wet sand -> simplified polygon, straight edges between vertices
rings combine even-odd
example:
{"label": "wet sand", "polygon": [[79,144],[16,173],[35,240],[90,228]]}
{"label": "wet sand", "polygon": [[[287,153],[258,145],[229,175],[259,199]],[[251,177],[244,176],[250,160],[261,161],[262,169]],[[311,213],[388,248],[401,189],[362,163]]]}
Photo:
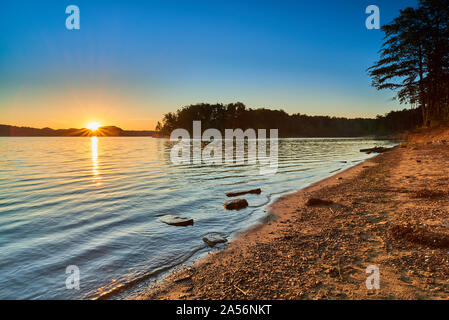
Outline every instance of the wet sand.
{"label": "wet sand", "polygon": [[[449,299],[449,145],[444,140],[449,137],[448,129],[422,133],[411,135],[409,142],[295,193],[285,196],[271,206],[266,221],[243,233],[229,244],[228,249],[213,252],[191,266],[176,271],[152,286],[136,299]],[[380,289],[367,289],[365,282],[368,276],[365,269],[371,265],[378,266],[380,273]],[[307,206],[306,202],[311,198],[333,201],[330,205]]]}

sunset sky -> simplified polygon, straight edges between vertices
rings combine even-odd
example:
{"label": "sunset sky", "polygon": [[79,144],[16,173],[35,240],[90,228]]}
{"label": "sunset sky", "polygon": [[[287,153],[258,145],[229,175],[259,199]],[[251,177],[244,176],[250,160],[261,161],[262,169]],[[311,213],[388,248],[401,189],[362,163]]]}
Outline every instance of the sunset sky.
{"label": "sunset sky", "polygon": [[[340,1],[94,1],[40,1],[1,0],[0,8],[0,124],[58,128],[81,127],[94,120],[104,125],[116,125],[125,129],[152,129],[164,113],[198,102],[225,103],[240,101],[251,107],[281,108],[290,113],[355,117],[370,117],[404,107],[393,101],[391,92],[379,92],[370,86],[370,80],[365,71],[378,57],[383,35],[380,30],[366,30],[365,25],[365,8],[372,3],[380,7],[382,24],[390,22],[402,8],[415,5],[416,1],[397,0],[367,1],[348,0]],[[65,7],[73,3],[80,8],[81,30],[67,30]]]}

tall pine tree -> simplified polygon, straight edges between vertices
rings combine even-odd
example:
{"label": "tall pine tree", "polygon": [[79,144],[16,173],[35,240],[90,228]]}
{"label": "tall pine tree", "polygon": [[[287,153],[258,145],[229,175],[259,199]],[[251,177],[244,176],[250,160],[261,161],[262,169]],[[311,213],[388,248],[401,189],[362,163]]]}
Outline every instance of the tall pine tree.
{"label": "tall pine tree", "polygon": [[390,89],[397,92],[397,99],[402,103],[407,103],[420,108],[423,124],[427,124],[432,120],[447,119],[449,115],[448,97],[449,79],[448,74],[449,58],[449,38],[448,31],[449,9],[449,0],[421,0],[417,8],[407,8],[400,11],[400,15],[390,23],[381,27],[385,34],[385,41],[380,52],[380,59],[368,71],[373,80],[372,84],[379,90]]}

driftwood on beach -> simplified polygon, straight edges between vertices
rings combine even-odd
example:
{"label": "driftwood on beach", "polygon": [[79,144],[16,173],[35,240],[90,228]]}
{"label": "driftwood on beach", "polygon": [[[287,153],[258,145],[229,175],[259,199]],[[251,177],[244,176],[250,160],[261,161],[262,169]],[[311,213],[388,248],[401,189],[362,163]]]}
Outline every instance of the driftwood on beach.
{"label": "driftwood on beach", "polygon": [[360,149],[360,152],[364,152],[368,154],[375,153],[382,153],[390,150],[393,148],[377,147],[372,147],[374,148]]}
{"label": "driftwood on beach", "polygon": [[233,197],[242,195],[247,194],[259,194],[261,193],[261,189],[259,188],[255,189],[247,190],[235,192],[230,192],[226,193],[226,196],[229,197]]}
{"label": "driftwood on beach", "polygon": [[307,200],[305,204],[307,206],[325,206],[332,205],[334,202],[330,200],[326,200],[317,198],[311,198]]}

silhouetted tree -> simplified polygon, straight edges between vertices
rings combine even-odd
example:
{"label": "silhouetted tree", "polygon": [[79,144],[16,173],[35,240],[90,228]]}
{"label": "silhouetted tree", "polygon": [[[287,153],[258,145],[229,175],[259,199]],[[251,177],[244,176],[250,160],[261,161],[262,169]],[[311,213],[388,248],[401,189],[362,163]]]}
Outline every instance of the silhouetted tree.
{"label": "silhouetted tree", "polygon": [[390,89],[397,92],[397,99],[402,103],[409,103],[420,108],[421,112],[422,123],[427,124],[434,119],[446,119],[449,114],[448,106],[449,90],[449,35],[448,31],[449,11],[449,0],[420,0],[418,8],[407,8],[400,11],[400,15],[390,23],[381,27],[385,34],[385,41],[380,52],[381,59],[368,70],[373,80],[373,86],[379,90]]}

